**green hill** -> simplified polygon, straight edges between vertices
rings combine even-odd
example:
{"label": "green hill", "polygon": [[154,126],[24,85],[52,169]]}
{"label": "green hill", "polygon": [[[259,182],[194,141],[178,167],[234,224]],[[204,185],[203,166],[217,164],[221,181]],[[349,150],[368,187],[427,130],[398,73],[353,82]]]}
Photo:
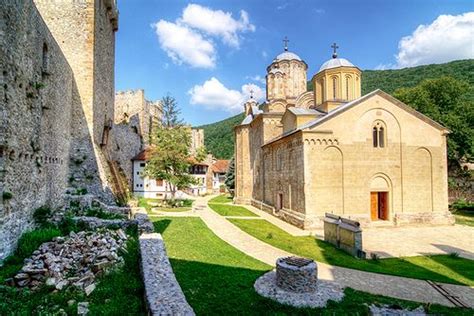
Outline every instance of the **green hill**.
{"label": "green hill", "polygon": [[[380,89],[388,93],[393,93],[396,89],[404,87],[413,87],[425,79],[437,78],[443,76],[450,76],[456,79],[466,81],[470,86],[470,92],[466,95],[469,99],[474,100],[474,60],[466,60],[454,61],[449,63],[428,65],[394,70],[364,70],[362,73],[362,93],[363,95],[376,89]],[[234,142],[233,127],[239,124],[243,119],[243,113],[237,115],[218,122],[197,127],[204,129],[205,140],[205,144],[208,150],[217,158],[230,159],[234,151]]]}

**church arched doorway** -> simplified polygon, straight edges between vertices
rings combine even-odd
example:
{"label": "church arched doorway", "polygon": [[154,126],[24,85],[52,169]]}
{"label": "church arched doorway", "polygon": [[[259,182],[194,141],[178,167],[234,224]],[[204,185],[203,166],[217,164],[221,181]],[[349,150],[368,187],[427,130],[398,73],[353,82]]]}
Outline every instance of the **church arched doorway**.
{"label": "church arched doorway", "polygon": [[389,220],[389,216],[390,208],[389,210],[390,189],[390,185],[389,180],[382,176],[376,176],[371,180],[370,187],[370,217],[372,221],[383,220]]}

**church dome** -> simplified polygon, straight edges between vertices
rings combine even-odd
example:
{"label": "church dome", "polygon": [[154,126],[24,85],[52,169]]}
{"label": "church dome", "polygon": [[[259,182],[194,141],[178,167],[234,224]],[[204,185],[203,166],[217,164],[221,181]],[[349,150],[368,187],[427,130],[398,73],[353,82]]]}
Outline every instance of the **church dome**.
{"label": "church dome", "polygon": [[342,58],[332,58],[324,63],[320,68],[319,71],[320,72],[324,70],[329,69],[340,67],[355,67],[351,62],[346,59]]}
{"label": "church dome", "polygon": [[274,61],[291,60],[293,60],[302,61],[302,60],[299,56],[294,53],[288,51],[284,51],[284,52],[280,54],[276,57]]}

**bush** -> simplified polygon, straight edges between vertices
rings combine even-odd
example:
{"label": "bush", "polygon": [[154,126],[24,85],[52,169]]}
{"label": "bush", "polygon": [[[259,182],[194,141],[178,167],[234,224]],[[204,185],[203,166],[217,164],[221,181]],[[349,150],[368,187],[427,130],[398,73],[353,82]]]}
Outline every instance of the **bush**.
{"label": "bush", "polygon": [[124,219],[124,216],[119,214],[111,213],[107,212],[100,208],[90,208],[85,211],[85,216],[90,216],[99,218],[104,219]]}
{"label": "bush", "polygon": [[474,203],[471,202],[464,199],[459,199],[452,204],[451,207],[454,211],[465,211],[474,212]]}
{"label": "bush", "polygon": [[13,196],[13,194],[9,192],[5,191],[3,191],[2,196],[3,200],[10,200]]}
{"label": "bush", "polygon": [[42,206],[34,211],[33,216],[35,223],[41,227],[43,227],[47,226],[49,218],[50,218],[51,214],[51,210],[50,208],[46,206]]}

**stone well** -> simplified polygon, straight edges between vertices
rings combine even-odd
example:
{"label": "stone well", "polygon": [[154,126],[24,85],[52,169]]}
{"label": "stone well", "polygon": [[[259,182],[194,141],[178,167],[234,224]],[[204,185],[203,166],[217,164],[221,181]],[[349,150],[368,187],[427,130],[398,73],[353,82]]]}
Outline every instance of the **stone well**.
{"label": "stone well", "polygon": [[332,280],[318,280],[318,274],[317,263],[311,259],[291,256],[277,259],[276,264],[276,269],[268,272],[257,279],[254,285],[256,292],[262,296],[287,305],[298,307],[308,307],[313,308],[326,306],[328,300],[341,301],[344,296],[343,289],[338,283]]}
{"label": "stone well", "polygon": [[276,263],[276,285],[283,290],[300,293],[313,292],[317,289],[317,264],[311,259],[290,256],[288,257],[279,258]]}

